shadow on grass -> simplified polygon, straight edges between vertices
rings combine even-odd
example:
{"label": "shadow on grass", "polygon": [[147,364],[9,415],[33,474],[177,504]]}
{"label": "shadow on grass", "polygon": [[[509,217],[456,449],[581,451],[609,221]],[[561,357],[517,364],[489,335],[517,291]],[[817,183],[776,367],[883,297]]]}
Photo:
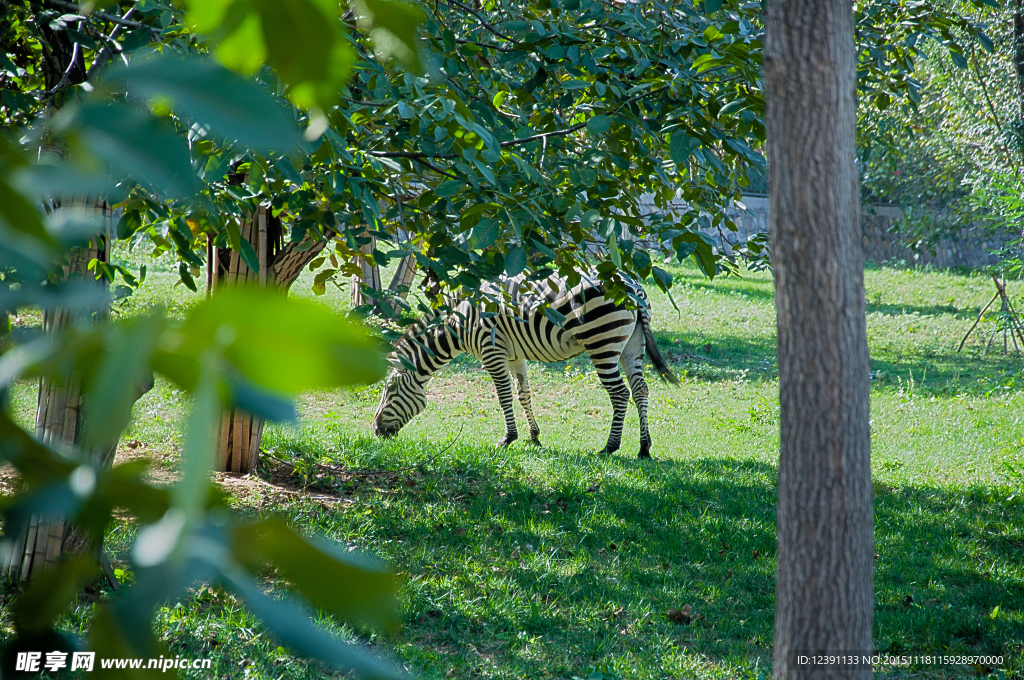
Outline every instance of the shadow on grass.
{"label": "shadow on grass", "polygon": [[[343,443],[348,455],[357,452],[360,466],[411,470],[389,489],[351,489],[358,510],[318,515],[314,527],[346,540],[353,539],[407,576],[402,595],[406,611],[405,630],[395,642],[409,661],[438,676],[455,671],[461,678],[488,668],[502,677],[557,678],[586,675],[587,667],[630,663],[661,672],[641,677],[686,676],[710,664],[736,677],[754,677],[754,668],[770,663],[775,570],[775,466],[736,458],[641,462],[621,456],[593,456],[553,449],[456,447],[448,452],[434,442],[400,441],[383,444],[364,438]],[[892,652],[1003,653],[1009,669],[1022,672],[1024,582],[1019,562],[1024,550],[1024,504],[1007,502],[1007,492],[985,488],[953,489],[908,486],[880,489],[876,499],[876,648]],[[667,612],[690,604],[696,617],[688,626],[667,620]],[[305,451],[301,454],[346,465],[326,451]],[[291,520],[308,524],[308,513],[292,510]]]}
{"label": "shadow on grass", "polygon": [[[1012,355],[1003,356],[994,352],[984,355],[968,351],[943,353],[922,351],[905,354],[875,347],[871,358],[872,390],[905,390],[912,377],[915,390],[932,395],[984,394],[999,386],[1024,386],[1024,362]],[[755,337],[721,334],[706,334],[701,331],[657,331],[656,337],[660,351],[676,374],[694,380],[711,383],[742,379],[749,381],[774,381],[778,377],[774,337]],[[529,371],[552,378],[563,376],[567,371],[588,372],[595,370],[585,354],[564,362],[547,363],[531,362]],[[456,372],[481,372],[480,363],[468,355],[461,355],[450,364]],[[658,380],[653,371],[647,370],[648,382]]]}
{"label": "shadow on grass", "polygon": [[976,317],[979,310],[975,308],[964,308],[951,305],[918,305],[873,303],[869,301],[865,307],[868,314],[876,313],[891,316],[907,315],[930,316],[950,315],[959,319],[972,319]]}

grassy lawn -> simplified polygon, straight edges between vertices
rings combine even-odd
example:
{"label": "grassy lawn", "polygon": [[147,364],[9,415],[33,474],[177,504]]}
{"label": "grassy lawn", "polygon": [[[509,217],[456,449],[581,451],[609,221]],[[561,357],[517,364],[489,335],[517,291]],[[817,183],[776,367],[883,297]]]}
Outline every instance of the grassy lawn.
{"label": "grassy lawn", "polygon": [[[615,456],[597,456],[608,434],[610,407],[591,366],[584,360],[530,367],[543,447],[518,442],[504,451],[492,447],[504,430],[489,378],[472,359],[459,358],[431,383],[429,407],[393,440],[378,442],[368,428],[379,394],[375,387],[311,394],[302,399],[298,425],[267,429],[260,479],[221,478],[237,510],[247,514],[282,513],[303,531],[320,533],[380,556],[400,575],[405,625],[398,635],[385,638],[320,621],[339,635],[366,640],[423,678],[766,678],[770,676],[775,562],[775,495],[778,419],[772,279],[763,273],[708,281],[689,266],[678,271],[673,303],[650,287],[658,342],[684,380],[678,388],[651,383],[652,462],[639,462],[636,412],[627,417],[624,448]],[[902,653],[997,653],[1007,661],[994,677],[1024,678],[1024,360],[985,349],[988,326],[979,327],[961,354],[955,348],[992,292],[991,280],[980,274],[872,267],[866,273],[872,372],[872,452],[876,497],[875,643],[877,650]],[[323,669],[290,656],[228,593],[204,587],[159,612],[156,627],[176,655],[212,658],[216,677],[321,678]],[[137,440],[162,472],[174,468],[181,445],[180,418],[188,406],[183,396],[161,383],[139,402],[125,441]],[[152,271],[145,291],[120,304],[118,314],[133,315],[162,299],[176,315],[197,298],[173,283],[170,271]],[[918,666],[885,671],[893,677],[966,677],[970,668]],[[125,522],[111,528],[107,547],[123,569],[134,526]],[[92,604],[84,600],[65,619],[69,633],[87,628]],[[35,388],[22,384],[15,397],[22,418],[30,418]],[[345,294],[336,290],[320,299],[340,311],[346,307]],[[668,610],[692,607],[689,624],[669,620]],[[269,574],[267,589],[287,587]],[[1010,290],[1019,299],[1024,289],[1018,282]]]}

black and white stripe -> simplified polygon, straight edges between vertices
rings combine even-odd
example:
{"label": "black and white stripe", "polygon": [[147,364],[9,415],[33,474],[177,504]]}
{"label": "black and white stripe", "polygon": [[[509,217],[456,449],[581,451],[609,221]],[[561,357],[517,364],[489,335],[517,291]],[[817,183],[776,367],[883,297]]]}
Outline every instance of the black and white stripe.
{"label": "black and white stripe", "polygon": [[[527,417],[532,441],[539,445],[539,428],[532,410],[526,361],[562,362],[586,351],[611,399],[613,411],[611,430],[604,452],[615,452],[621,444],[622,426],[631,393],[640,418],[640,458],[650,458],[651,441],[647,421],[648,388],[643,375],[645,350],[663,380],[679,383],[658,351],[650,327],[650,312],[646,294],[640,284],[627,280],[630,296],[637,302],[634,310],[605,297],[603,285],[592,275],[584,275],[579,284],[569,289],[566,281],[553,278],[533,285],[533,291],[521,294],[522,276],[500,282],[511,298],[510,305],[500,305],[497,315],[481,315],[481,310],[463,299],[440,325],[417,335],[409,335],[398,343],[391,359],[395,368],[388,377],[372,427],[378,436],[392,436],[426,406],[425,382],[457,355],[468,352],[479,360],[492,377],[505,419],[506,434],[497,444],[504,446],[519,438],[512,405],[512,377],[516,382],[516,392]],[[566,318],[561,326],[551,321],[542,311],[545,302]],[[490,292],[498,295],[503,291],[492,285]],[[620,364],[626,375],[628,386],[622,380]]]}

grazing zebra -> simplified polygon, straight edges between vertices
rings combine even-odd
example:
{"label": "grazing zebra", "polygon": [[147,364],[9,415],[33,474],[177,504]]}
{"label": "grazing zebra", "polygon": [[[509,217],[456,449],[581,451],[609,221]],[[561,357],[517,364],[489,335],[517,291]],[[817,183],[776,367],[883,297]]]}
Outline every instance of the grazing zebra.
{"label": "grazing zebra", "polygon": [[[614,407],[611,430],[604,453],[618,451],[630,392],[637,407],[640,421],[640,458],[650,458],[651,441],[647,418],[648,388],[643,376],[645,350],[662,379],[678,385],[676,378],[657,349],[650,326],[650,312],[646,293],[638,283],[624,277],[629,293],[638,304],[634,311],[605,297],[603,285],[591,273],[570,289],[565,280],[556,280],[557,288],[546,282],[534,285],[534,292],[519,294],[523,276],[502,279],[501,284],[511,296],[512,306],[500,305],[498,314],[483,316],[480,309],[464,299],[455,306],[455,312],[434,328],[416,335],[411,333],[398,342],[390,359],[395,368],[387,378],[372,429],[380,438],[394,435],[426,406],[425,385],[436,372],[456,356],[468,352],[480,361],[493,379],[507,429],[498,446],[506,446],[518,438],[513,408],[510,374],[515,377],[519,400],[525,412],[533,443],[539,444],[539,428],[532,410],[526,360],[556,362],[587,352]],[[566,318],[561,327],[549,320],[540,307],[546,302]],[[623,383],[619,363],[625,371],[629,387]],[[489,291],[492,295],[501,292],[492,284]]]}

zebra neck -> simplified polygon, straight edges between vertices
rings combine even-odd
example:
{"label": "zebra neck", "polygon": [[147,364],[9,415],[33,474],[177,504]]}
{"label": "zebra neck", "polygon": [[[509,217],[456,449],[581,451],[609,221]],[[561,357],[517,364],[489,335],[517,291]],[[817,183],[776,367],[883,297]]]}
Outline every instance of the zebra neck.
{"label": "zebra neck", "polygon": [[407,343],[404,354],[416,367],[417,376],[422,380],[427,380],[457,356],[466,352],[464,339],[459,336],[457,331],[446,324],[442,324],[430,332],[416,337],[414,341]]}

